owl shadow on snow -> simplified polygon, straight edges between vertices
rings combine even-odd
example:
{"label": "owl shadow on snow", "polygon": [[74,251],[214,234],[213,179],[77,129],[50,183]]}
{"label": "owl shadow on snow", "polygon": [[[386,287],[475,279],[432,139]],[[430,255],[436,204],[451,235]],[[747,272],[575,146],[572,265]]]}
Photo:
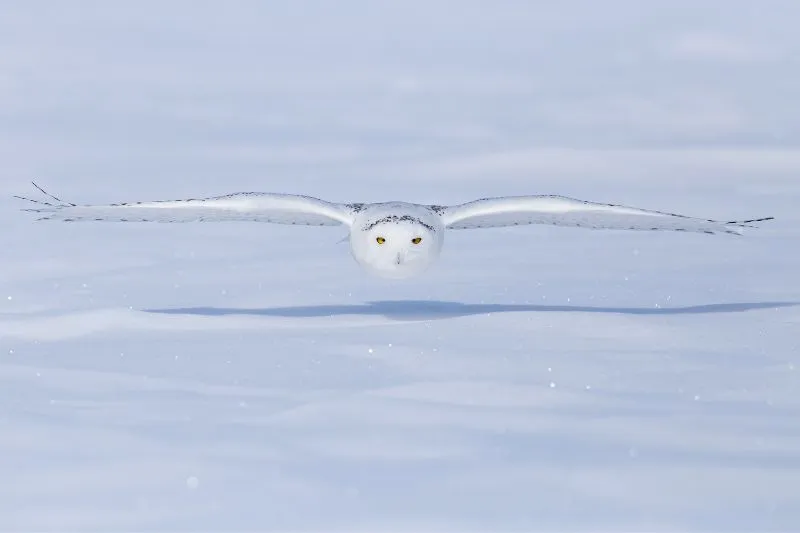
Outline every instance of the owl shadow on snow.
{"label": "owl shadow on snow", "polygon": [[347,304],[246,308],[201,307],[181,308],[149,309],[145,312],[168,314],[210,316],[241,315],[292,318],[322,318],[336,316],[381,316],[393,320],[425,320],[448,319],[468,316],[520,312],[563,312],[641,315],[681,315],[731,313],[762,309],[798,306],[800,302],[757,302],[721,303],[679,307],[617,307],[565,305],[515,304],[485,303],[465,303],[445,301],[407,300],[397,301],[376,301],[359,304]]}

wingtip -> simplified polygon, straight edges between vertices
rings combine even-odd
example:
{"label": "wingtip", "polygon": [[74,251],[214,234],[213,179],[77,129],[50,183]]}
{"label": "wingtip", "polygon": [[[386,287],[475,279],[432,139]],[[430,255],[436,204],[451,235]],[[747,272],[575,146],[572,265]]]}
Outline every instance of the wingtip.
{"label": "wingtip", "polygon": [[38,200],[17,195],[13,195],[14,198],[20,199],[31,202],[50,207],[63,207],[70,206],[74,207],[77,205],[71,202],[67,202],[59,198],[48,192],[40,186],[33,180],[31,180],[31,184],[43,195],[47,198],[54,200],[59,203],[59,205],[53,204],[49,202]]}
{"label": "wingtip", "polygon": [[766,217],[754,219],[734,221],[727,222],[726,224],[738,225],[741,226],[761,222],[773,220],[776,218],[771,216],[770,217]]}
{"label": "wingtip", "polygon": [[731,221],[725,223],[726,228],[724,232],[740,236],[745,234],[746,230],[760,228],[756,224],[762,222],[770,221],[776,218],[771,216],[769,217],[764,217],[755,219]]}
{"label": "wingtip", "polygon": [[53,207],[53,204],[39,200],[34,199],[18,195],[12,195],[12,197],[18,199],[39,205],[45,205],[43,206]]}
{"label": "wingtip", "polygon": [[31,180],[31,184],[43,194],[47,196],[50,196],[42,187],[38,185],[35,181]]}

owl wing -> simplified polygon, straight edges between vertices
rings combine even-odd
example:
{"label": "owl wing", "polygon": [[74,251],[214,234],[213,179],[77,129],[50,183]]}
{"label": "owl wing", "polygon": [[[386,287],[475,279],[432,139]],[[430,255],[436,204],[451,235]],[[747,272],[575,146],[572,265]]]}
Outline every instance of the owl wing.
{"label": "owl wing", "polygon": [[611,204],[598,203],[553,195],[538,195],[495,198],[487,198],[452,206],[431,206],[441,217],[445,227],[452,229],[484,228],[539,224],[597,229],[642,230],[660,230],[689,232],[741,234],[743,229],[752,223],[773,219],[773,217],[726,222]]}
{"label": "owl wing", "polygon": [[193,222],[249,221],[282,224],[326,226],[350,225],[359,204],[341,204],[329,202],[312,197],[299,195],[258,192],[243,192],[214,197],[120,203],[103,205],[81,205],[65,202],[36,187],[56,203],[16,196],[21,199],[36,203],[37,207],[23,210],[43,215],[37,220],[143,222],[164,222],[168,223]]}

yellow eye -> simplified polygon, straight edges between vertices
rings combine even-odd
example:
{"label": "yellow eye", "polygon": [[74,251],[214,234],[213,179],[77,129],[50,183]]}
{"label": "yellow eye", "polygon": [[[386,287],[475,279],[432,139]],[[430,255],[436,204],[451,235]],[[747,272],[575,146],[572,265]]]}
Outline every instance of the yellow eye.
{"label": "yellow eye", "polygon": [[419,244],[422,240],[422,238],[420,237],[416,237],[412,239],[412,243],[416,245],[417,244]]}
{"label": "yellow eye", "polygon": [[377,243],[380,244],[384,244],[385,242],[385,238],[380,236],[376,238]]}

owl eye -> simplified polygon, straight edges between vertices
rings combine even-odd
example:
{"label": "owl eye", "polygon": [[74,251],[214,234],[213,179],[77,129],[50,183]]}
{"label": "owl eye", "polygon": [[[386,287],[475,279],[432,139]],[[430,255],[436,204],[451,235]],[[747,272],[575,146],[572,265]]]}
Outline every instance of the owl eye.
{"label": "owl eye", "polygon": [[419,243],[423,240],[422,239],[421,237],[414,237],[411,242],[416,245],[417,244],[421,244]]}
{"label": "owl eye", "polygon": [[376,238],[377,243],[380,244],[384,244],[385,242],[385,238],[380,236]]}

